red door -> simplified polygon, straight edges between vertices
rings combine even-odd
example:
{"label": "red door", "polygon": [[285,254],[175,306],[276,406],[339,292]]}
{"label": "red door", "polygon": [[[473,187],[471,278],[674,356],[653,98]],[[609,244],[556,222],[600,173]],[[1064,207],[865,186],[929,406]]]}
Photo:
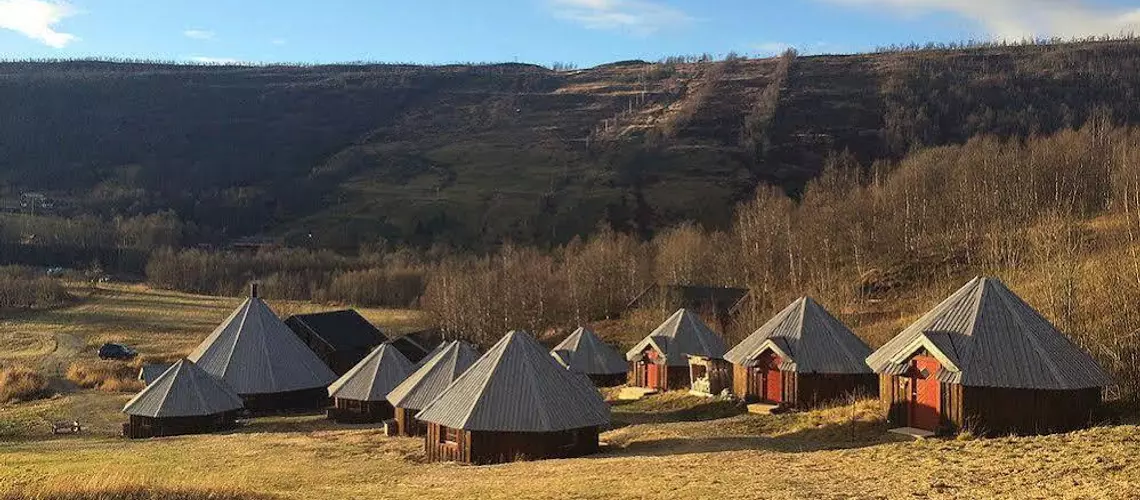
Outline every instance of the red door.
{"label": "red door", "polygon": [[652,389],[661,389],[660,378],[660,366],[657,362],[658,357],[656,351],[651,348],[647,348],[643,354],[646,361],[646,378],[647,378],[645,387]]}
{"label": "red door", "polygon": [[762,361],[761,366],[761,370],[763,370],[764,383],[763,390],[763,399],[768,402],[779,403],[783,401],[783,381],[782,374],[779,368],[782,361],[780,357],[769,352]]}
{"label": "red door", "polygon": [[930,431],[936,431],[940,424],[941,392],[940,382],[936,379],[936,374],[941,367],[939,362],[935,358],[928,356],[915,356],[912,361],[911,376],[911,396],[909,416],[909,427]]}

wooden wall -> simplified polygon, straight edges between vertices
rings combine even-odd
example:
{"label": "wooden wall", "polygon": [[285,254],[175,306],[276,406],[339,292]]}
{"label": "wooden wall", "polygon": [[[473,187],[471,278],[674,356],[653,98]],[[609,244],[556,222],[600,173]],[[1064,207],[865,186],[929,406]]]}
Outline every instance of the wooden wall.
{"label": "wooden wall", "polygon": [[790,374],[785,372],[784,387],[785,401],[793,403],[795,407],[802,409],[809,409],[843,400],[853,393],[865,396],[873,396],[879,393],[879,380],[877,374]]}
{"label": "wooden wall", "polygon": [[327,413],[329,419],[343,423],[379,423],[394,417],[394,410],[391,404],[386,401],[362,401],[340,398],[336,398],[333,408],[329,409]]}
{"label": "wooden wall", "polygon": [[[976,387],[965,387],[958,384],[942,383],[941,388],[941,434],[954,433],[962,429],[968,429],[978,435],[997,436],[1012,434],[1029,435],[1068,431],[1088,427],[1101,404],[1102,392],[1100,388],[1064,391]],[[908,425],[910,381],[907,377],[881,375],[880,380],[880,402],[890,424],[899,427]]]}
{"label": "wooden wall", "polygon": [[[659,369],[657,371],[658,381],[657,387],[661,387],[667,390],[678,390],[689,389],[691,385],[690,375],[688,366],[684,366],[676,367],[672,366],[658,365]],[[647,371],[646,363],[634,361],[630,363],[628,383],[630,386],[645,387],[650,387],[644,381]]]}
{"label": "wooden wall", "polygon": [[566,431],[547,433],[460,431],[457,442],[444,442],[441,438],[446,429],[434,423],[429,423],[425,437],[425,452],[428,462],[448,461],[475,464],[489,464],[525,460],[575,457],[597,452],[599,431],[597,427],[590,427]]}
{"label": "wooden wall", "polygon": [[416,409],[398,408],[394,408],[394,415],[397,422],[400,435],[411,437],[418,436],[424,436],[427,432],[427,425],[421,421],[415,419],[415,415],[420,411]]}
{"label": "wooden wall", "polygon": [[316,388],[279,393],[259,394],[241,394],[246,409],[256,413],[266,413],[282,411],[307,410],[317,410],[322,409],[329,405],[329,400],[327,387]]}
{"label": "wooden wall", "polygon": [[627,373],[607,374],[599,374],[587,375],[596,387],[610,387],[619,386],[627,382],[628,375],[628,371]]}
{"label": "wooden wall", "polygon": [[144,438],[209,433],[232,428],[236,426],[236,411],[203,416],[156,418],[137,416],[130,416],[127,424],[123,426],[123,436],[130,438]]}

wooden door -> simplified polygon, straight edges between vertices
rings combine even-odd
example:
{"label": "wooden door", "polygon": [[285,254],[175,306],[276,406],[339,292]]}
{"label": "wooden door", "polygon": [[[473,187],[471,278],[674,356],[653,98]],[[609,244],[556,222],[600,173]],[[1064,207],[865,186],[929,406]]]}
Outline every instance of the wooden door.
{"label": "wooden door", "polygon": [[660,369],[657,363],[651,361],[646,364],[647,382],[646,387],[653,389],[660,389]]}
{"label": "wooden door", "polygon": [[912,366],[910,372],[910,403],[908,425],[914,428],[935,432],[941,423],[941,385],[935,375],[941,367],[939,362],[935,358],[928,356],[915,356],[912,361]]}
{"label": "wooden door", "polygon": [[780,357],[772,353],[766,353],[762,359],[760,367],[762,371],[764,379],[762,397],[766,402],[779,403],[783,402],[783,378],[779,367],[782,361]]}

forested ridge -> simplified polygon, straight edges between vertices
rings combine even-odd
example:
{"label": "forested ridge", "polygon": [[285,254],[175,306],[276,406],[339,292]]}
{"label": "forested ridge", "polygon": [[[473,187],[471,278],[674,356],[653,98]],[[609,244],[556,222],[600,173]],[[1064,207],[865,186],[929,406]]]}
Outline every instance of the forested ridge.
{"label": "forested ridge", "polygon": [[550,247],[607,226],[645,238],[685,220],[726,229],[736,204],[750,198],[758,185],[774,185],[796,196],[832,156],[850,153],[860,167],[897,159],[917,148],[960,143],[980,134],[1022,138],[1081,126],[1093,115],[1124,125],[1140,121],[1140,45],[1131,40],[1071,43],[887,51],[875,54],[751,59],[671,58],[655,63],[630,61],[583,70],[553,70],[529,64],[457,65],[204,66],[94,61],[9,62],[0,64],[0,203],[11,208],[25,192],[45,193],[55,204],[46,216],[98,218],[105,224],[147,216],[172,221],[177,245],[218,244],[248,235],[266,235],[289,244],[351,253],[378,242],[424,248],[440,245],[463,250],[490,251],[505,242]]}

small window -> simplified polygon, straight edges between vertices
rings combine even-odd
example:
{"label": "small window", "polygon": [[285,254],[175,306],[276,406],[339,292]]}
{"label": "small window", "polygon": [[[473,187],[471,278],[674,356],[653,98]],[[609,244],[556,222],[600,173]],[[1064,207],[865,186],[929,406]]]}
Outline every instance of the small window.
{"label": "small window", "polygon": [[444,444],[458,444],[461,436],[461,429],[452,428],[441,426],[439,433],[439,443]]}

